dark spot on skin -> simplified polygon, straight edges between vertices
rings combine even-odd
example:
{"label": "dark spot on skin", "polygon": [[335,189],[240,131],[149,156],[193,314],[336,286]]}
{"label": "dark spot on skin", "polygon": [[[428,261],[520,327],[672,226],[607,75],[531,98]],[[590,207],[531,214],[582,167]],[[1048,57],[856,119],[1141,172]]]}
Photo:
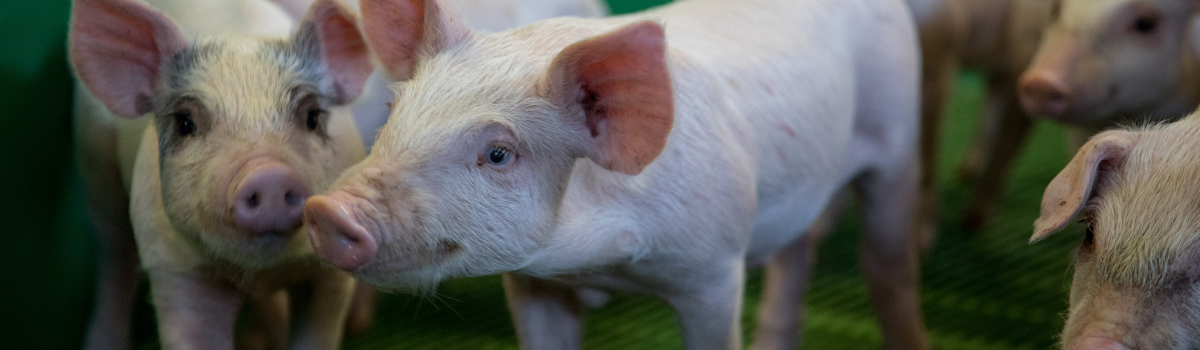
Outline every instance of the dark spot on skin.
{"label": "dark spot on skin", "polygon": [[1058,204],[1061,206],[1063,206],[1067,204],[1067,201],[1063,200],[1065,201],[1062,201]]}
{"label": "dark spot on skin", "polygon": [[789,136],[794,137],[796,136],[794,129],[785,124],[780,124],[781,129],[785,131],[785,132],[789,134]]}
{"label": "dark spot on skin", "polygon": [[494,232],[494,228],[491,226],[486,226],[487,231],[492,232]]}
{"label": "dark spot on skin", "polygon": [[1166,279],[1165,283],[1164,283],[1162,292],[1168,295],[1184,293],[1192,290],[1197,282],[1196,276],[1192,276],[1189,274],[1182,272],[1172,272]]}
{"label": "dark spot on skin", "polygon": [[458,243],[450,240],[441,240],[438,244],[437,251],[441,254],[452,254],[456,252],[461,248]]}
{"label": "dark spot on skin", "polygon": [[385,103],[386,107],[390,109],[393,108],[393,104],[391,103]]}

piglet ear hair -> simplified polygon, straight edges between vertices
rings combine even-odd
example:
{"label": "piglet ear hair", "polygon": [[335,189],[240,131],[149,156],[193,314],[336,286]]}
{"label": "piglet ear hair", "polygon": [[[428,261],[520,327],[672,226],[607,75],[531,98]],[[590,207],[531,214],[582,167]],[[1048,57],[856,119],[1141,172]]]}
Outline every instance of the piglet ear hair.
{"label": "piglet ear hair", "polygon": [[436,0],[361,0],[360,5],[363,16],[363,30],[368,42],[383,66],[394,81],[403,81],[412,77],[418,58],[431,56],[447,48],[460,44],[470,37],[471,31],[453,7]]}
{"label": "piglet ear hair", "polygon": [[1127,158],[1140,139],[1141,133],[1121,130],[1114,130],[1099,134],[1084,145],[1071,161],[1052,181],[1046,189],[1042,199],[1040,216],[1034,223],[1035,229],[1029,243],[1035,243],[1064,228],[1083,208],[1096,190],[1098,184],[1103,186],[1105,174],[1123,167]]}
{"label": "piglet ear hair", "polygon": [[296,45],[311,50],[319,48],[319,55],[326,68],[326,72],[333,84],[333,94],[341,105],[354,101],[362,92],[366,81],[373,69],[370,59],[369,49],[357,26],[357,19],[352,10],[338,0],[319,0],[312,4],[300,25],[299,33],[295,37]]}
{"label": "piglet ear hair", "polygon": [[130,0],[76,0],[73,5],[69,37],[70,60],[81,81],[112,113],[127,118],[135,118],[151,111],[160,72],[164,63],[186,48],[187,40],[170,19],[143,3]]}
{"label": "piglet ear hair", "polygon": [[665,147],[674,119],[674,92],[666,58],[666,45],[664,29],[658,22],[642,20],[607,33],[577,42],[562,50],[553,61],[547,76],[552,100],[569,111],[582,111],[578,117],[583,120],[571,120],[587,127],[590,140],[587,157],[607,169],[636,176],[659,155]]}

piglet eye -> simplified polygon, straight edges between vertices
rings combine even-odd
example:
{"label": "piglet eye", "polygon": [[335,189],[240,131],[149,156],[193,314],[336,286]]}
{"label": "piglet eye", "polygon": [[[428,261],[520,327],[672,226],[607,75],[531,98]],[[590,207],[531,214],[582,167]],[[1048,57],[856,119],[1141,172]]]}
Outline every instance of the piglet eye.
{"label": "piglet eye", "polygon": [[489,164],[498,166],[506,164],[510,161],[512,157],[512,153],[508,150],[502,147],[498,146],[492,146],[488,151],[486,155],[486,159]]}
{"label": "piglet eye", "polygon": [[176,132],[181,136],[187,136],[194,133],[196,128],[190,111],[183,111],[174,114],[174,116],[176,127]]}
{"label": "piglet eye", "polygon": [[1144,15],[1136,18],[1133,23],[1131,28],[1135,32],[1143,35],[1148,34],[1154,33],[1157,28],[1159,24],[1159,19],[1155,16],[1150,16]]}
{"label": "piglet eye", "polygon": [[320,117],[324,110],[317,108],[313,108],[308,110],[307,114],[306,123],[307,128],[311,131],[315,130],[319,127],[320,123]]}

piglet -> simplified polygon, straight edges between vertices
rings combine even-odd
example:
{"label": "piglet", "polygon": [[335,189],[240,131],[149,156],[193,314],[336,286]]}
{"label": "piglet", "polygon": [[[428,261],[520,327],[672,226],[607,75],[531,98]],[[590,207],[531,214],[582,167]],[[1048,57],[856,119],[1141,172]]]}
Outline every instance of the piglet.
{"label": "piglet", "polygon": [[[464,21],[474,29],[491,32],[503,30],[532,23],[538,20],[563,16],[586,17],[603,17],[607,12],[607,8],[601,0],[449,0],[450,4],[460,10]],[[368,79],[361,96],[350,106],[357,128],[368,151],[373,143],[377,133],[387,119],[394,94],[389,86],[397,80],[388,76],[385,70],[377,69]],[[364,329],[372,322],[374,302],[362,302],[376,300],[376,293],[366,285],[360,283],[356,290],[355,302],[348,322],[348,331]],[[291,15],[297,18],[301,17],[314,0],[271,0],[281,6]],[[358,11],[358,0],[350,0],[346,4]],[[920,1],[937,1],[935,0],[916,0]]]}
{"label": "piglet", "polygon": [[1194,19],[1200,12],[1200,2],[1192,0],[1057,0],[1052,2],[1052,21],[1043,36],[1035,58],[1020,79],[1019,92],[1022,105],[1032,115],[1081,127],[1087,135],[1120,123],[1175,120],[1194,110],[1200,102],[1200,58],[1197,54],[1197,43],[1200,23]]}
{"label": "piglet", "polygon": [[799,309],[811,263],[812,242],[803,233],[839,189],[850,184],[861,196],[865,229],[861,258],[888,349],[927,349],[919,308],[916,259],[909,238],[919,174],[917,159],[919,64],[915,28],[905,3],[898,0],[699,0],[676,3],[651,12],[607,19],[553,19],[492,35],[471,31],[448,4],[437,0],[363,0],[363,32],[380,62],[398,79],[394,107],[369,156],[342,175],[325,195],[313,196],[305,206],[305,220],[315,250],[323,260],[382,288],[426,289],[447,278],[502,274],[521,346],[530,349],[569,349],[581,346],[580,301],[575,289],[632,291],[662,297],[678,312],[685,346],[690,349],[740,349],[740,310],[746,269],[771,263],[755,348],[792,348],[799,328]]}
{"label": "piglet", "polygon": [[[312,349],[338,348],[354,280],[346,273],[319,264],[302,229],[301,211],[308,195],[324,191],[338,174],[365,155],[353,122],[343,106],[355,99],[372,68],[366,44],[358,32],[356,15],[334,0],[317,1],[289,38],[290,19],[276,6],[251,0],[227,2],[214,13],[193,12],[212,3],[161,1],[162,9],[181,11],[179,23],[144,3],[128,0],[75,0],[70,29],[70,60],[85,89],[79,89],[76,120],[81,169],[86,176],[89,205],[102,246],[97,307],[85,347],[95,349],[128,348],[129,307],[136,289],[139,265],[148,274],[163,348],[232,349],[234,322],[244,301],[253,303],[257,322],[268,327],[269,346]],[[289,300],[288,288],[309,288],[310,300]],[[288,318],[295,318],[294,334],[288,335]],[[289,302],[303,307],[288,311]]]}
{"label": "piglet", "polygon": [[1070,305],[1061,339],[1063,349],[1200,349],[1200,253],[1200,202],[1197,198],[1197,180],[1200,176],[1200,113],[1171,124],[1106,131],[1089,140],[1046,189],[1031,242],[1037,242],[1058,231],[1081,215],[1088,227],[1074,258],[1075,271],[1070,293]]}
{"label": "piglet", "polygon": [[917,242],[924,248],[929,247],[938,222],[940,198],[936,182],[938,157],[945,105],[961,68],[975,69],[985,79],[986,105],[981,124],[982,128],[960,173],[974,180],[972,195],[966,209],[965,225],[969,229],[978,229],[986,224],[994,212],[1010,166],[1033,123],[1021,107],[1016,91],[1018,78],[1034,56],[1041,33],[1049,21],[1050,1],[1011,0],[941,0],[924,19],[918,15],[922,53],[922,130],[921,151],[923,168],[922,185],[924,192],[922,206],[924,223]]}

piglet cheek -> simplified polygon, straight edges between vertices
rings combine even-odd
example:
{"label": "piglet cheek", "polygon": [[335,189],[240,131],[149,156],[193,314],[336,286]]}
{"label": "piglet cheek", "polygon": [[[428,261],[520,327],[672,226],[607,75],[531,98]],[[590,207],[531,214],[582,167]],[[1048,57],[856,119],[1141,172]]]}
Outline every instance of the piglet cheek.
{"label": "piglet cheek", "polygon": [[354,215],[350,204],[333,196],[327,195],[318,195],[308,199],[304,209],[304,220],[310,240],[316,253],[320,259],[342,270],[351,271],[356,269],[370,261],[374,256],[378,248],[376,241],[372,235],[357,220]]}

